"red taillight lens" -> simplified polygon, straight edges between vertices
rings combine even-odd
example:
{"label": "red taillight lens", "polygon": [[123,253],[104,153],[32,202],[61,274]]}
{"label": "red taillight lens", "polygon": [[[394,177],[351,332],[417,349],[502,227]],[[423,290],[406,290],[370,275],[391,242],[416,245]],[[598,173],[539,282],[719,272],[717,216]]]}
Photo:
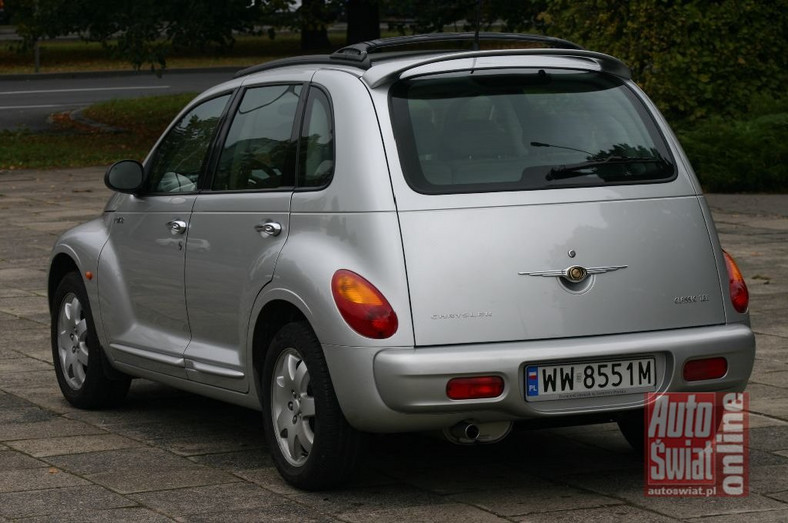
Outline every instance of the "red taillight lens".
{"label": "red taillight lens", "polygon": [[749,302],[749,295],[747,287],[743,277],[738,267],[733,259],[727,252],[723,251],[726,267],[729,277],[729,285],[731,300],[735,310],[740,313],[744,313],[747,311]]}
{"label": "red taillight lens", "polygon": [[474,377],[452,378],[447,384],[446,390],[447,396],[451,399],[456,400],[490,398],[496,397],[502,394],[504,387],[504,382],[502,378],[498,376],[480,376]]}
{"label": "red taillight lens", "polygon": [[384,296],[368,281],[356,273],[346,270],[338,270],[332,278],[332,291],[335,302],[343,318],[352,329],[363,336],[376,339],[383,339],[391,337],[398,329],[398,317]]}
{"label": "red taillight lens", "polygon": [[727,372],[727,360],[722,357],[696,360],[686,362],[684,366],[683,374],[685,381],[695,381],[722,378]]}

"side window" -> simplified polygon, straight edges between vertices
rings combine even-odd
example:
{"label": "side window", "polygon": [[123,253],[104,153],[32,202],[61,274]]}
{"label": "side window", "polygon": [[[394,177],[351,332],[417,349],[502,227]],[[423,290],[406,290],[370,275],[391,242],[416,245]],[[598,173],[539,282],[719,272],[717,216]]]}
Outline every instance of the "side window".
{"label": "side window", "polygon": [[174,126],[164,138],[155,152],[150,162],[147,186],[148,192],[195,192],[201,170],[221,116],[230,97],[228,94],[207,101],[193,108]]}
{"label": "side window", "polygon": [[258,190],[294,186],[294,145],[291,139],[301,89],[301,85],[275,85],[248,89],[245,93],[231,126],[224,144],[212,185],[212,190]]}
{"label": "side window", "polygon": [[298,187],[320,187],[329,183],[334,171],[334,148],[332,115],[329,101],[325,93],[318,89],[311,89],[309,95],[303,124],[300,137],[301,142]]}

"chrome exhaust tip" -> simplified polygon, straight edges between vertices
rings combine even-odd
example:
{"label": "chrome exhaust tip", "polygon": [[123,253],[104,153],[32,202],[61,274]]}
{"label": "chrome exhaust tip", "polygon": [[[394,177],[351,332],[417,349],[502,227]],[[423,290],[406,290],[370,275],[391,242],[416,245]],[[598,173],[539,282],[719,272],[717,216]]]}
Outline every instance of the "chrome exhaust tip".
{"label": "chrome exhaust tip", "polygon": [[472,421],[466,420],[458,423],[448,428],[443,429],[443,434],[446,439],[454,444],[465,445],[470,445],[478,443],[485,443],[483,444],[495,443],[506,437],[512,429],[513,423],[509,421],[500,422],[478,423]]}

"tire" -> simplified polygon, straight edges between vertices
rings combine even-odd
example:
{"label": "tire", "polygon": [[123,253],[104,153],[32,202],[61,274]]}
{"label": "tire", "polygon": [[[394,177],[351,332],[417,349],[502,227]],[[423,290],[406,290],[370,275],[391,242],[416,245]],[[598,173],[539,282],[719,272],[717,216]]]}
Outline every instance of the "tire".
{"label": "tire", "polygon": [[366,441],[365,436],[351,427],[346,420],[337,401],[321,346],[308,324],[304,322],[295,322],[283,326],[274,337],[266,354],[261,377],[261,390],[265,439],[275,464],[282,477],[293,486],[306,490],[323,490],[338,487],[350,479],[361,461]]}
{"label": "tire", "polygon": [[113,370],[113,378],[109,377],[107,372],[109,365],[99,344],[85,287],[78,273],[72,272],[65,275],[55,291],[51,315],[51,342],[54,366],[58,383],[63,395],[69,403],[78,408],[85,409],[95,409],[116,405],[124,399],[130,386],[131,378]]}
{"label": "tire", "polygon": [[[644,456],[646,432],[644,408],[634,410],[625,412],[617,417],[617,423],[622,434],[630,445],[639,455]],[[721,405],[717,405],[716,409],[715,428],[715,434],[722,422],[723,409]]]}
{"label": "tire", "polygon": [[629,444],[639,455],[643,456],[645,445],[645,429],[644,408],[634,410],[625,412],[618,417],[617,421],[619,429]]}

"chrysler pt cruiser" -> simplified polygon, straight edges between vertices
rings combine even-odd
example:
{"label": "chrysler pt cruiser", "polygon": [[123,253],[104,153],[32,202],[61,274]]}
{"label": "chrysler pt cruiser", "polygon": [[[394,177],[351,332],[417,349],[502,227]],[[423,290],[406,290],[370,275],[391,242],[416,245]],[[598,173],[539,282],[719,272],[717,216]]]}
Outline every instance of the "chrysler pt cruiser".
{"label": "chrysler pt cruiser", "polygon": [[[514,421],[600,415],[616,421],[630,443],[642,446],[644,392],[743,391],[753,366],[755,343],[749,324],[747,287],[733,260],[722,250],[697,179],[670,128],[619,60],[559,39],[530,35],[482,34],[473,49],[456,49],[473,34],[438,34],[364,42],[327,55],[291,58],[252,67],[195,98],[176,118],[142,163],[125,159],[109,168],[104,181],[114,192],[101,216],[62,235],[54,247],[48,281],[54,364],[64,398],[79,408],[108,407],[124,399],[132,378],[142,378],[262,411],[266,443],[283,478],[301,489],[326,489],[348,479],[360,462],[366,434],[439,430],[456,443],[492,443],[508,435]],[[508,48],[479,50],[478,41],[504,41]]]}

